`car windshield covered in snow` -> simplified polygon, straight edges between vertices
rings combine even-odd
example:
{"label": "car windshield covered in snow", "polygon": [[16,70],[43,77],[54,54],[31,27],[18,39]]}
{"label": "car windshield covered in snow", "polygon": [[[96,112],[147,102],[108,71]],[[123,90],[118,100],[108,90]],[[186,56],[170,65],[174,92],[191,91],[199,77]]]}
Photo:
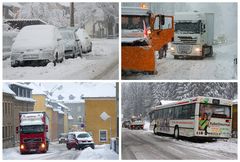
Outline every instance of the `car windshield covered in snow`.
{"label": "car windshield covered in snow", "polygon": [[150,23],[149,22],[149,17],[147,16],[131,16],[123,15],[122,18],[122,29],[132,30],[134,29],[143,30],[144,28],[144,22],[146,26],[146,28],[148,28]]}
{"label": "car windshield covered in snow", "polygon": [[181,34],[199,34],[201,30],[201,22],[200,20],[196,22],[175,22],[175,32]]}
{"label": "car windshield covered in snow", "polygon": [[75,40],[74,35],[74,33],[72,31],[68,30],[63,30],[65,31],[60,30],[60,32],[64,40]]}
{"label": "car windshield covered in snow", "polygon": [[82,133],[78,135],[77,138],[85,138],[92,137],[87,133]]}
{"label": "car windshield covered in snow", "polygon": [[21,133],[37,133],[44,132],[44,126],[42,125],[32,125],[28,126],[21,126],[20,129]]}

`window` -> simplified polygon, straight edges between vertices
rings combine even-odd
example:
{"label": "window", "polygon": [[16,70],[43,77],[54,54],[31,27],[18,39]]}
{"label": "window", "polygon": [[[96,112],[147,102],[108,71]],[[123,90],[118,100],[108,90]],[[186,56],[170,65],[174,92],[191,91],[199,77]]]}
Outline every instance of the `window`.
{"label": "window", "polygon": [[178,106],[176,107],[175,108],[175,114],[174,118],[176,119],[180,119],[181,117],[182,110],[182,106]]}
{"label": "window", "polygon": [[100,133],[99,137],[99,141],[102,142],[107,142],[107,130],[100,130],[100,132],[98,133]]}

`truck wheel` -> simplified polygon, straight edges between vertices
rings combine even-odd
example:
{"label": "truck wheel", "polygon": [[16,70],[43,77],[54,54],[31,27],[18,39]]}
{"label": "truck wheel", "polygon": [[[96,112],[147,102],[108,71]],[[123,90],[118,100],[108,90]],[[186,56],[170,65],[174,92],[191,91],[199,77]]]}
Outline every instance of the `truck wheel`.
{"label": "truck wheel", "polygon": [[174,137],[175,139],[179,139],[179,130],[178,126],[175,126],[174,133]]}
{"label": "truck wheel", "polygon": [[209,46],[210,50],[209,57],[212,57],[213,55],[213,50],[212,46]]}

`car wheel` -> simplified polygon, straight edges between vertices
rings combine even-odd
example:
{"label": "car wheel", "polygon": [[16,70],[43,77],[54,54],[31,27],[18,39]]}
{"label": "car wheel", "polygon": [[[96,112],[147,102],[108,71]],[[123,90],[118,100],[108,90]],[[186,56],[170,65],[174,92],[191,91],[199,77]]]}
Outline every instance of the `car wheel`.
{"label": "car wheel", "polygon": [[94,144],[90,146],[92,147],[90,148],[95,149],[95,145]]}

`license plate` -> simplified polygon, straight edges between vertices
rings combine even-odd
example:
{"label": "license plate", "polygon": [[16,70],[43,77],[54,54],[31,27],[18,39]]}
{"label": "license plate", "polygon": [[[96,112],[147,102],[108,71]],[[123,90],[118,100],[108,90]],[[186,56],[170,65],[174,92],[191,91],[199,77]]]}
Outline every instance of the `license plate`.
{"label": "license plate", "polygon": [[35,149],[30,149],[31,152],[32,150],[32,152],[37,150]]}
{"label": "license plate", "polygon": [[37,59],[38,57],[38,55],[23,55],[23,59]]}

